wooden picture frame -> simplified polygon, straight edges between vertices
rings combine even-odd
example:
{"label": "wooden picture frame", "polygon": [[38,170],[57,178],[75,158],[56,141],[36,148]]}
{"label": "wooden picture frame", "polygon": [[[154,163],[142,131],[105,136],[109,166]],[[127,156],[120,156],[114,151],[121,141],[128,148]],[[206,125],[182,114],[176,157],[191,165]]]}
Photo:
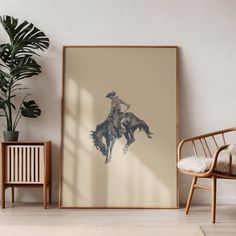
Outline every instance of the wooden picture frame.
{"label": "wooden picture frame", "polygon": [[176,165],[177,161],[178,127],[178,46],[73,46],[63,46],[63,82],[61,156],[60,160],[59,207],[64,208],[178,208],[178,177]]}

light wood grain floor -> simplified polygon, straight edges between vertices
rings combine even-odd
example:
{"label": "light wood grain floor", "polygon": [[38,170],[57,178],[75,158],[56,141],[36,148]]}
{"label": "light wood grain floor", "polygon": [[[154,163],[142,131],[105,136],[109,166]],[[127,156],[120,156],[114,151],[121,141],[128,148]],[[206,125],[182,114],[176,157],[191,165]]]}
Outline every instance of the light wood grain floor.
{"label": "light wood grain floor", "polygon": [[56,205],[51,205],[49,209],[45,210],[43,209],[42,205],[34,204],[27,204],[17,203],[13,208],[9,202],[6,209],[0,209],[0,227],[3,225],[26,225],[30,224],[35,225],[65,225],[92,224],[99,225],[110,224],[130,225],[128,224],[137,225],[156,225],[154,224],[166,225],[170,224],[175,225],[179,224],[186,225],[186,224],[199,225],[207,236],[217,236],[236,235],[236,205],[231,205],[217,206],[217,224],[211,224],[210,219],[210,206],[193,206],[190,210],[190,214],[186,216],[183,208],[177,209],[167,209],[145,210],[136,209],[138,210],[122,209],[109,209],[105,210],[101,209],[89,209],[85,210],[79,209],[58,209]]}

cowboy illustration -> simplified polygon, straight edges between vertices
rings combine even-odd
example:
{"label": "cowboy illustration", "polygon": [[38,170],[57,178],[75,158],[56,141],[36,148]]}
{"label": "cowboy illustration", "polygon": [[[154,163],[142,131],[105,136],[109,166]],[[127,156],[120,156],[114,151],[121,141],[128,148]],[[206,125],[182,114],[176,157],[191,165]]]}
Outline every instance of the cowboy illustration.
{"label": "cowboy illustration", "polygon": [[[122,119],[124,118],[125,114],[126,111],[130,108],[130,104],[126,103],[125,101],[121,99],[117,96],[115,91],[112,91],[106,95],[106,97],[111,99],[111,107],[110,112],[108,116],[108,120],[113,124],[117,132],[118,136],[119,137],[123,135],[124,129],[122,126]],[[121,105],[122,105],[123,105],[127,108],[123,111],[122,112]]]}
{"label": "cowboy illustration", "polygon": [[105,96],[111,100],[111,107],[106,120],[101,123],[97,124],[96,129],[91,132],[91,137],[94,145],[106,158],[104,163],[109,163],[112,158],[112,151],[115,143],[117,139],[121,138],[123,135],[126,140],[126,143],[123,148],[123,153],[125,154],[131,144],[135,142],[134,134],[136,130],[144,131],[149,139],[151,139],[153,134],[150,130],[149,127],[145,121],[139,118],[132,112],[126,112],[130,109],[130,104],[126,103],[124,100],[120,99],[117,95],[115,91],[111,91]]}

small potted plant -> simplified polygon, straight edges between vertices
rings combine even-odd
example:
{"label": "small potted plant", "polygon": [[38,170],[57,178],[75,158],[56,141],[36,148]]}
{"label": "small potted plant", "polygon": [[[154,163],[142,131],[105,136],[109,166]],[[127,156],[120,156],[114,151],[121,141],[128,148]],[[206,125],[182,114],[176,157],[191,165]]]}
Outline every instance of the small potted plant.
{"label": "small potted plant", "polygon": [[[38,56],[40,55],[36,52],[40,50],[43,51],[49,47],[49,40],[44,33],[33,25],[33,24],[26,21],[19,23],[18,20],[10,16],[0,17],[0,22],[9,37],[9,43],[1,44],[0,47],[0,114],[6,121],[6,129],[3,133],[5,141],[17,141],[19,132],[16,130],[19,120],[23,117],[36,118],[40,116],[41,112],[40,108],[34,100],[29,99],[28,94],[21,96],[20,92],[25,90],[25,89],[22,83],[24,79],[33,77],[41,73],[41,67],[32,56]],[[21,103],[17,106],[18,103],[21,98]]]}

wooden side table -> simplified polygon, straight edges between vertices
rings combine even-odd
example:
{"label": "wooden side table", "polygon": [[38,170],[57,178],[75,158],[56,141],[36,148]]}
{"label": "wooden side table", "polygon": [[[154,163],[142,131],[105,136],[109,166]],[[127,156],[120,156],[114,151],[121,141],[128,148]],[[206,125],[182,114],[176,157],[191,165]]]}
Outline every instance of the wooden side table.
{"label": "wooden side table", "polygon": [[47,209],[47,187],[49,191],[49,203],[51,203],[51,141],[46,142],[0,142],[0,169],[1,173],[0,178],[0,185],[2,196],[2,208],[5,208],[5,191],[8,187],[12,189],[12,202],[14,205],[14,187],[43,187],[44,208]]}

